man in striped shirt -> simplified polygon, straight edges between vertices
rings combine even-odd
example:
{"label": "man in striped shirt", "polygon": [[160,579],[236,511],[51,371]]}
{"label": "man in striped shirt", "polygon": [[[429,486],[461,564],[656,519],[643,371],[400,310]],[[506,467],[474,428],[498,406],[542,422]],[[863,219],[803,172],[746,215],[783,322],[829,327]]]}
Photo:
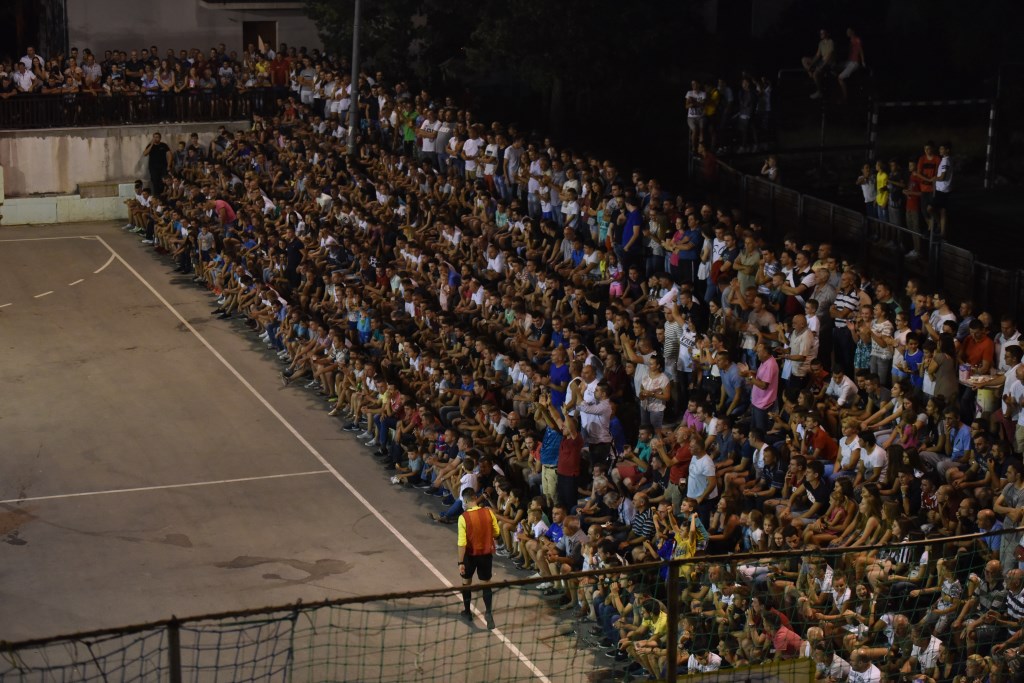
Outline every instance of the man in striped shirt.
{"label": "man in striped shirt", "polygon": [[620,542],[619,547],[621,551],[625,551],[634,546],[642,547],[643,542],[653,539],[656,530],[654,523],[654,509],[650,506],[647,495],[643,493],[636,493],[633,498],[633,504],[636,512],[625,539]]}
{"label": "man in striped shirt", "polygon": [[855,343],[850,326],[854,321],[862,301],[862,293],[858,288],[856,274],[849,270],[845,270],[841,275],[840,284],[829,312],[835,323],[833,339],[833,347],[836,362],[841,366],[852,369]]}
{"label": "man in striped shirt", "polygon": [[[1011,634],[1008,640],[993,647],[992,654],[997,655],[1007,649],[1017,650],[1020,643],[1024,641],[1024,616],[1024,570],[1016,568],[1006,572],[1006,585],[1007,589],[1005,615],[996,615],[993,620],[994,624],[1007,628]],[[1005,656],[1010,657],[1011,655],[1008,651]],[[1016,651],[1012,656],[1017,656]]]}

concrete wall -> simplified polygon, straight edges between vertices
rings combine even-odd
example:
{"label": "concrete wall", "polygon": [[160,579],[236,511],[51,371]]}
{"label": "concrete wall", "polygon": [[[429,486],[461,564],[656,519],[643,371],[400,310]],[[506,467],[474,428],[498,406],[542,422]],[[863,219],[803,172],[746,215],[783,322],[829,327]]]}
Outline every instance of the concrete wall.
{"label": "concrete wall", "polygon": [[148,126],[100,127],[17,131],[0,131],[0,164],[4,169],[4,190],[7,197],[47,194],[72,194],[83,183],[144,180],[148,179],[147,159],[141,154],[155,132],[161,132],[165,142],[175,150],[178,140],[186,140],[192,132],[198,132],[202,144],[208,144],[221,124],[232,130],[246,129],[246,122],[210,122],[206,123]]}
{"label": "concrete wall", "polygon": [[124,203],[125,199],[134,196],[134,187],[132,182],[117,185],[118,196],[84,198],[77,194],[53,196],[9,198],[0,207],[0,226],[20,225],[32,225],[123,219],[127,219],[127,208]]}
{"label": "concrete wall", "polygon": [[210,9],[200,6],[198,0],[68,0],[67,7],[70,45],[83,49],[88,47],[101,56],[105,50],[114,48],[128,50],[157,45],[162,57],[168,48],[181,49],[199,48],[205,52],[223,41],[229,50],[242,50],[242,30],[244,21],[278,21],[277,41],[296,46],[322,47],[316,27],[301,9],[239,10]]}

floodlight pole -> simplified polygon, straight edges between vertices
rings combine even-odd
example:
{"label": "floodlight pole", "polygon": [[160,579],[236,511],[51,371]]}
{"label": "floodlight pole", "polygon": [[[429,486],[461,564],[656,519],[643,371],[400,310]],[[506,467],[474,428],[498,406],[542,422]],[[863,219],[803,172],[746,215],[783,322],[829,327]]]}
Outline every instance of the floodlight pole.
{"label": "floodlight pole", "polygon": [[361,0],[354,0],[354,7],[353,38],[350,92],[349,127],[347,145],[348,155],[356,157],[356,132],[359,125],[358,93],[359,59],[359,35],[361,19]]}

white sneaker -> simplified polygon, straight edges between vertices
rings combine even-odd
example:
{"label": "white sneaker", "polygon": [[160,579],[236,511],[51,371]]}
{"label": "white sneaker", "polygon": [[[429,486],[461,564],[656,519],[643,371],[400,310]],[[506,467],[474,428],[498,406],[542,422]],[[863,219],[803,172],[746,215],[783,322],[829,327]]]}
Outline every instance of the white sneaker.
{"label": "white sneaker", "polygon": [[535,572],[531,576],[527,577],[531,579],[537,578],[541,578],[542,576],[539,572]]}
{"label": "white sneaker", "polygon": [[141,243],[145,244],[150,245],[154,244],[154,240],[147,239],[143,239],[142,238]]}
{"label": "white sneaker", "polygon": [[534,587],[539,590],[544,590],[555,587],[552,582],[548,581],[549,582],[545,582],[535,585]]}
{"label": "white sneaker", "polygon": [[265,332],[259,335],[259,339],[265,342],[269,342],[269,335]]}
{"label": "white sneaker", "polygon": [[912,250],[906,254],[904,258],[911,259],[915,259],[920,257],[920,253],[916,250]]}
{"label": "white sneaker", "polygon": [[366,431],[363,432],[357,436],[358,439],[363,440],[369,440],[374,438],[374,435]]}
{"label": "white sneaker", "polygon": [[121,227],[122,230],[134,230],[135,226],[132,224],[128,223]]}

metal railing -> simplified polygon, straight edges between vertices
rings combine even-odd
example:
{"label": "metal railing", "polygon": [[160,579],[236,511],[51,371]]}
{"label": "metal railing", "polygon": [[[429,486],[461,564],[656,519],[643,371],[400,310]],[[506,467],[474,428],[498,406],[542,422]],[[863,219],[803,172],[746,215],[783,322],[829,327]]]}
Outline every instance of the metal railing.
{"label": "metal railing", "polygon": [[[903,226],[871,218],[860,212],[786,188],[741,172],[719,161],[718,188],[720,199],[741,209],[745,215],[762,219],[766,227],[778,237],[790,233],[816,240],[830,242],[871,274],[881,274],[895,286],[910,277],[920,277],[932,287],[944,288],[956,301],[973,300],[975,312],[988,309],[995,316],[1005,313],[1019,317],[1024,296],[1024,269],[1005,269],[979,261],[972,251],[939,239],[930,231],[923,234]],[[920,253],[920,258],[906,258],[912,248]]]}
{"label": "metal railing", "polygon": [[277,112],[277,100],[282,94],[271,88],[237,91],[203,93],[111,94],[88,91],[66,94],[20,94],[0,99],[0,129],[33,129],[164,122],[191,122],[219,120],[248,119],[254,114],[271,115]]}

